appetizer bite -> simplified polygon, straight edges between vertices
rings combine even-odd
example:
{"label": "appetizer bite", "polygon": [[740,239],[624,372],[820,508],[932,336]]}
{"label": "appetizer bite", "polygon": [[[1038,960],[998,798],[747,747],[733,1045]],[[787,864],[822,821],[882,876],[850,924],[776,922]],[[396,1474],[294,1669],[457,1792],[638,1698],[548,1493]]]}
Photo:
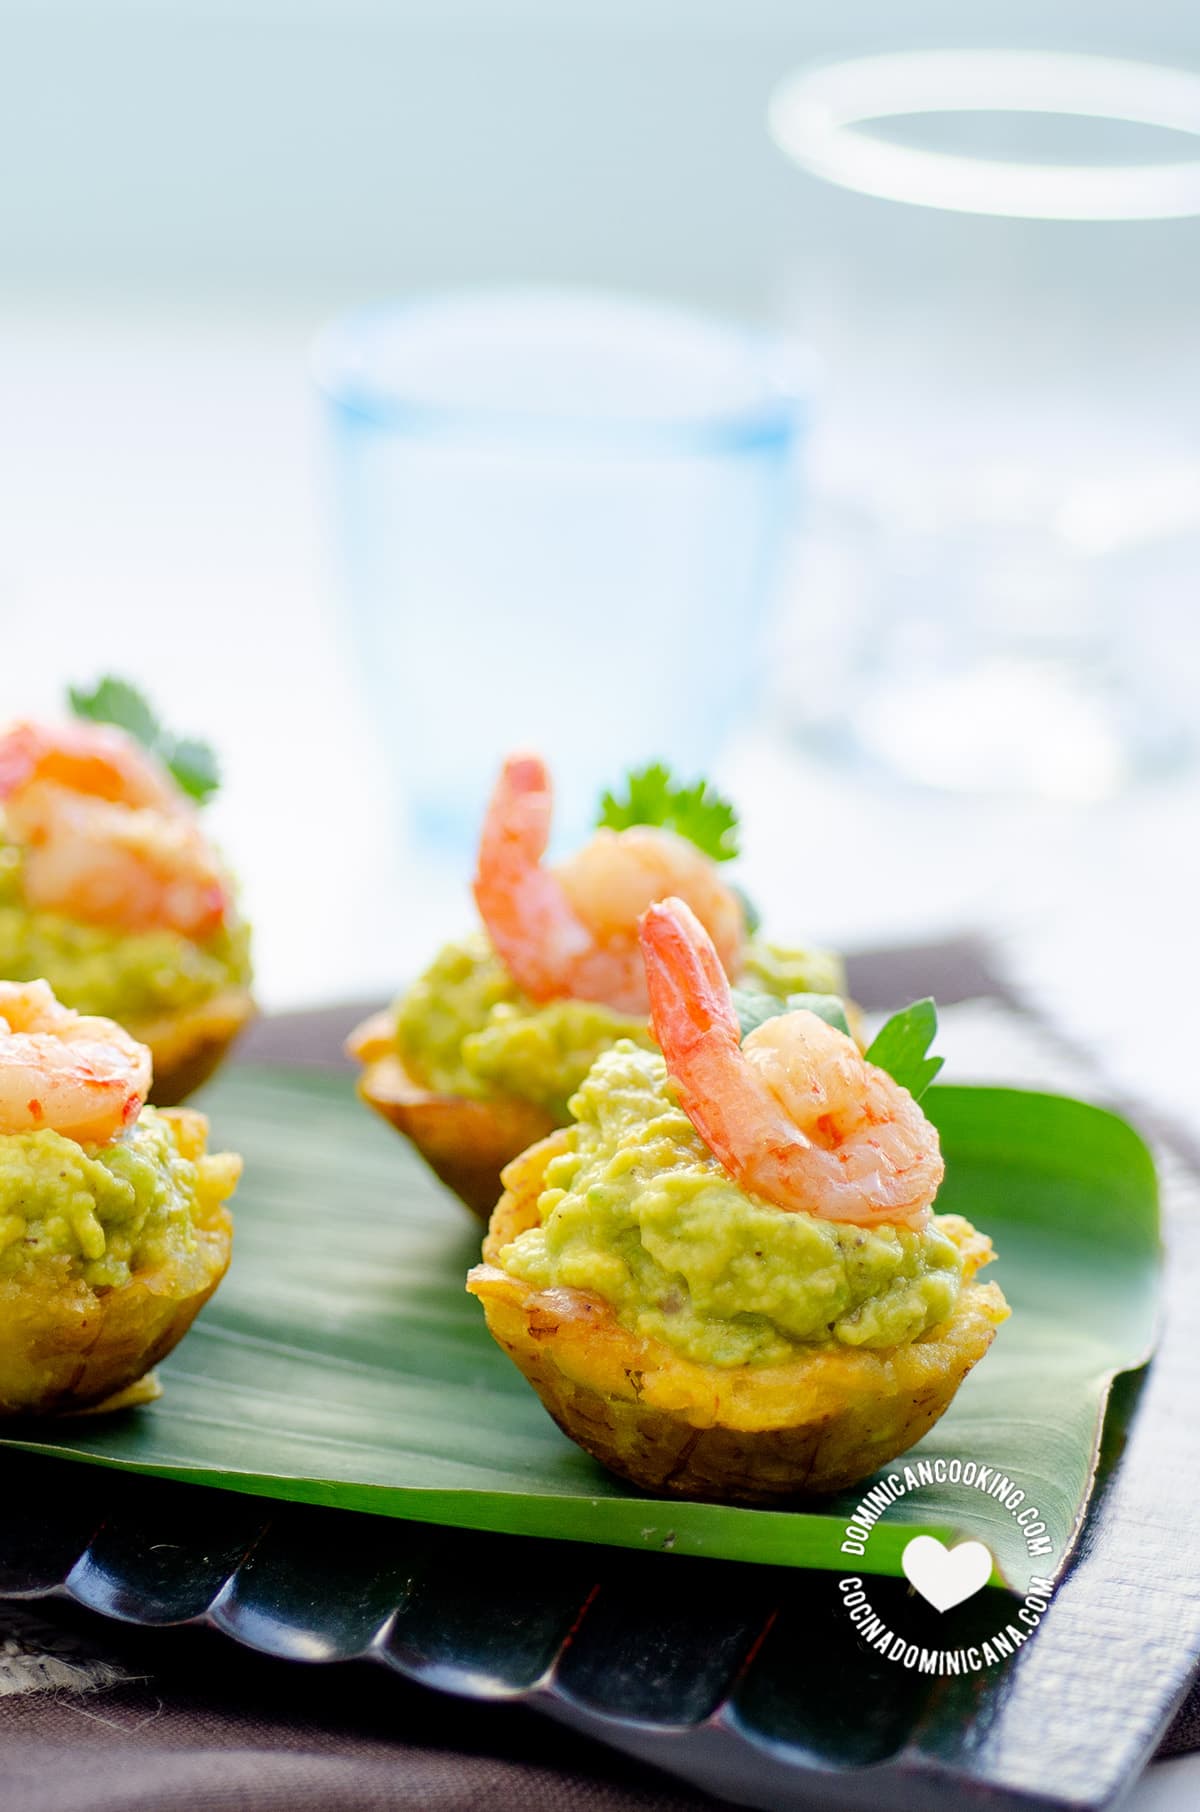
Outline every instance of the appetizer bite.
{"label": "appetizer bite", "polygon": [[599,1057],[571,1103],[575,1121],[511,1162],[478,1266],[466,1286],[482,1301],[489,1327],[564,1431],[611,1470],[656,1493],[751,1503],[839,1489],[860,1480],[916,1442],[941,1415],[1009,1311],[997,1286],[973,1281],[991,1255],[990,1242],[959,1216],[930,1214],[944,1172],[937,1134],[910,1090],[871,1057],[889,1055],[918,1092],[940,1065],[923,1055],[937,1018],[925,1002],[885,1028],[865,1058],[848,1034],[810,1010],[782,1010],[745,1034],[715,944],[682,899],[648,908],[640,921],[652,1023],[661,1054],[624,1039]]}
{"label": "appetizer bite", "polygon": [[568,1103],[598,1055],[622,1038],[652,1050],[646,979],[637,936],[638,916],[654,901],[671,894],[684,899],[707,931],[727,973],[752,992],[774,998],[845,993],[839,958],[823,950],[779,948],[757,937],[744,897],[722,877],[721,865],[737,855],[736,814],[705,782],[679,788],[659,764],[631,775],[626,798],[605,794],[595,836],[557,867],[545,863],[552,816],[552,785],[544,762],[525,754],[506,760],[484,819],[473,893],[484,928],[473,937],[445,946],[429,968],[391,1010],[371,1017],[350,1039],[347,1050],[364,1065],[360,1095],[413,1142],[441,1179],[484,1219],[495,1205],[505,1163],[569,1118]]}
{"label": "appetizer bite", "polygon": [[252,1014],[248,929],[237,914],[233,883],[204,832],[197,807],[217,788],[215,764],[206,745],[170,738],[132,687],[109,678],[89,694],[71,692],[77,720],[57,728],[23,721],[0,733],[0,975],[17,982],[46,977],[61,1002],[81,1012],[115,1019],[153,1053],[155,1099],[160,1105],[180,1101],[211,1074]]}
{"label": "appetizer bite", "polygon": [[79,1015],[59,1004],[44,979],[27,984],[0,983],[0,1416],[38,1415],[146,1399],[158,1391],[147,1374],[179,1341],[228,1268],[232,1221],[224,1205],[237,1186],[242,1160],[231,1153],[206,1155],[207,1120],[194,1110],[143,1108],[153,1072],[150,1052],[109,1019]]}

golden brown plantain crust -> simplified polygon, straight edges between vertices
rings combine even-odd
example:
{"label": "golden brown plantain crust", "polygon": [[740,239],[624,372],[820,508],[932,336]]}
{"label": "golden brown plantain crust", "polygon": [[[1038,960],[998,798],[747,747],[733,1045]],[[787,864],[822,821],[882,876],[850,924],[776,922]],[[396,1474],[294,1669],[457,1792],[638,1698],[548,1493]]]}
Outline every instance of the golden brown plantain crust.
{"label": "golden brown plantain crust", "polygon": [[361,1098],[410,1141],[444,1184],[486,1223],[501,1192],[501,1171],[525,1148],[542,1139],[554,1126],[550,1116],[530,1102],[513,1097],[472,1098],[431,1092],[412,1079],[395,1051],[388,1013],[373,1015],[353,1033],[346,1048],[366,1065],[357,1085]]}
{"label": "golden brown plantain crust", "polygon": [[40,1415],[95,1406],[135,1384],[175,1347],[223,1277],[230,1261],[233,1221],[225,1206],[212,1203],[196,1222],[194,1246],[163,1264],[135,1271],[124,1285],[94,1290],[73,1273],[69,1258],[45,1262],[34,1275],[0,1279],[0,1417]]}
{"label": "golden brown plantain crust", "polygon": [[162,1108],[179,1104],[211,1077],[256,1011],[253,1000],[247,990],[228,990],[193,1008],[186,1009],[152,1020],[130,1022],[126,1029],[152,1051],[154,1077],[150,1095],[151,1103]]}
{"label": "golden brown plantain crust", "polygon": [[957,1216],[943,1217],[943,1226],[964,1253],[964,1285],[954,1315],[918,1339],[885,1351],[823,1346],[781,1365],[724,1369],[697,1363],[624,1327],[603,1298],[571,1289],[539,1290],[499,1268],[499,1252],[517,1234],[537,1223],[537,1201],[547,1160],[565,1146],[561,1130],[510,1164],[483,1248],[485,1263],[470,1271],[467,1288],[483,1302],[490,1332],[522,1371],[562,1430],[611,1470],[654,1493],[759,1505],[801,1494],[829,1493],[852,1485],[915,1444],[943,1414],[966,1374],[986,1351],[1009,1309],[997,1285],[974,1283],[975,1271],[992,1256],[990,1242]]}

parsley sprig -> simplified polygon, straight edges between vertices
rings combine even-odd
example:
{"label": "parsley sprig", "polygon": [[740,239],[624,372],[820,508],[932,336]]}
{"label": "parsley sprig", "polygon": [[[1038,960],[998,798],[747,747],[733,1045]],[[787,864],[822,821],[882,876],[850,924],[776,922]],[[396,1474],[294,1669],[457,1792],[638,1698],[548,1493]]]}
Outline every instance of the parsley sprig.
{"label": "parsley sprig", "polygon": [[130,683],[118,677],[105,676],[91,690],[69,687],[69,702],[75,715],[88,721],[120,727],[163,763],[183,791],[190,797],[203,804],[218,790],[220,779],[216,756],[210,745],[197,739],[176,737],[166,730],[142,693]]}
{"label": "parsley sprig", "polygon": [[629,772],[623,795],[608,790],[602,795],[598,825],[620,831],[639,824],[667,828],[688,839],[715,861],[732,860],[738,855],[738,818],[735,808],[705,778],[686,786],[675,781],[667,765],[657,762]]}
{"label": "parsley sprig", "polygon": [[929,1048],[937,1034],[938,1020],[936,1004],[932,998],[926,997],[893,1014],[885,1023],[866,1052],[867,1060],[885,1070],[918,1100],[944,1065],[944,1057],[929,1054]]}

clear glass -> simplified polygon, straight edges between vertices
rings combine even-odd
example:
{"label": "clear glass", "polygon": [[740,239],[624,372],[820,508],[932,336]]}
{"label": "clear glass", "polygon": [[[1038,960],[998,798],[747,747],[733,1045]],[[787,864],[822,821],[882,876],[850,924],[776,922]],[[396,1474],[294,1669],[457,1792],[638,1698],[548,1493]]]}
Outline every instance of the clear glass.
{"label": "clear glass", "polygon": [[[1193,560],[1200,523],[1200,418],[1190,405],[1200,371],[1193,315],[1200,187],[1200,79],[1193,73],[1083,55],[971,50],[892,53],[803,70],[779,89],[769,116],[777,140],[803,171],[806,237],[794,274],[789,322],[822,347],[826,436],[811,476],[813,503],[796,581],[795,656],[775,663],[777,696],[804,740],[869,774],[968,795],[1092,802],[1178,771],[1195,756],[1195,687],[1200,669]],[[818,629],[830,644],[815,688],[811,644]]]}
{"label": "clear glass", "polygon": [[794,460],[806,416],[804,371],[780,342],[679,309],[575,292],[511,291],[466,294],[355,313],[334,324],[318,343],[315,372],[332,408],[348,604],[412,836],[422,849],[460,856],[474,836],[493,771],[507,749],[527,745],[545,753],[557,781],[559,829],[577,833],[594,809],[597,793],[631,762],[662,757],[690,775],[705,770],[755,698],[756,662],[783,528],[794,500]]}

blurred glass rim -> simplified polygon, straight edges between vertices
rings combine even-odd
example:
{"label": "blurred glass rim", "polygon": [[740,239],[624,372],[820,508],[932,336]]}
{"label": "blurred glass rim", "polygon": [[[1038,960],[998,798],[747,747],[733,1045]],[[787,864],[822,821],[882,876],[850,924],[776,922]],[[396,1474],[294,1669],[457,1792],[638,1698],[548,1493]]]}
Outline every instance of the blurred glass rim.
{"label": "blurred glass rim", "polygon": [[1120,221],[1179,218],[1200,214],[1200,158],[1130,164],[1069,164],[1010,161],[908,147],[858,129],[867,123],[892,118],[961,112],[1036,113],[1112,121],[1200,136],[1200,76],[1189,71],[1123,59],[1080,54],[1002,50],[943,50],[893,53],[803,69],[783,80],[769,101],[768,126],[775,143],[801,168],[834,184],[878,198],[952,211],[1035,219]]}
{"label": "blurred glass rim", "polygon": [[[690,455],[787,446],[805,427],[818,377],[813,353],[785,336],[673,304],[588,289],[506,288],[453,289],[400,302],[383,302],[357,307],[335,318],[315,337],[310,368],[317,387],[338,410],[362,424],[407,434],[504,436],[509,442],[572,442],[625,451],[631,448]],[[742,402],[711,407],[600,413],[542,408],[532,405],[443,398],[414,386],[410,391],[387,376],[381,356],[387,337],[428,327],[443,310],[474,311],[481,326],[492,308],[504,310],[511,322],[523,310],[558,310],[564,320],[575,310],[606,311],[615,330],[639,328],[704,335],[731,362],[737,361],[752,393]],[[496,359],[503,358],[502,342],[497,340]]]}

